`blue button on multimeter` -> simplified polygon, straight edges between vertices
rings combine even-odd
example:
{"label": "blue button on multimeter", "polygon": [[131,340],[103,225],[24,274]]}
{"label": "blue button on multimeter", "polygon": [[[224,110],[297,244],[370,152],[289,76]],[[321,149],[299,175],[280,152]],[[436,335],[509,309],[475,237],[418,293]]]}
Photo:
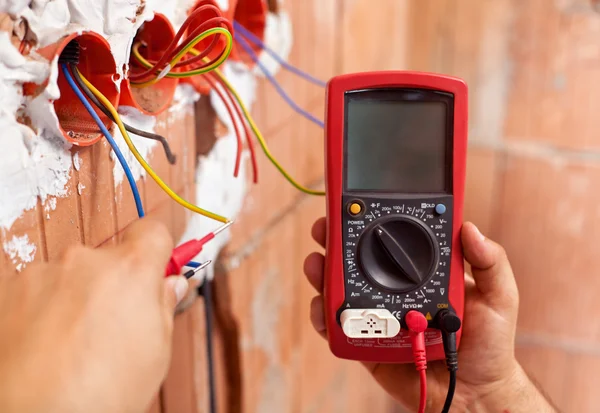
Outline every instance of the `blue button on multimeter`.
{"label": "blue button on multimeter", "polygon": [[437,204],[435,208],[435,212],[440,215],[444,214],[446,211],[447,210],[445,205],[443,204]]}

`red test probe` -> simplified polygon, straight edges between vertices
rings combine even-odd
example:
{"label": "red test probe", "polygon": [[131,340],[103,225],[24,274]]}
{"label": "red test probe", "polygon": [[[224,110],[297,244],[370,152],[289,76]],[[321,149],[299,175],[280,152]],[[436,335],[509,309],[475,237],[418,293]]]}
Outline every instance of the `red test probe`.
{"label": "red test probe", "polygon": [[166,268],[165,275],[167,276],[180,274],[183,267],[202,251],[205,244],[214,239],[216,235],[228,228],[234,221],[230,221],[200,239],[191,240],[175,248],[172,253],[170,260]]}

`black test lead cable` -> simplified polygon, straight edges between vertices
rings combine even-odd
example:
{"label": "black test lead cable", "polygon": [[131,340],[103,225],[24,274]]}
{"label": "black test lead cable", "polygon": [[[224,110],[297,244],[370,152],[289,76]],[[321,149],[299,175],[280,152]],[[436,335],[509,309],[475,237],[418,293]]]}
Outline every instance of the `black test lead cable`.
{"label": "black test lead cable", "polygon": [[205,311],[205,324],[206,340],[207,362],[207,367],[208,383],[210,407],[209,410],[210,413],[217,413],[216,386],[216,382],[214,372],[214,358],[213,335],[213,303],[212,294],[213,282],[206,276],[202,285],[198,289],[198,294],[204,297]]}
{"label": "black test lead cable", "polygon": [[[72,40],[64,49],[61,55],[60,59],[70,64],[71,72],[77,84],[91,102],[103,112],[111,121],[115,122],[111,112],[103,105],[89,89],[82,80],[77,70],[74,70],[74,66],[79,62],[79,45],[76,40]],[[172,152],[169,143],[163,136],[153,133],[141,130],[124,123],[123,124],[124,128],[133,134],[146,138],[158,141],[162,144],[167,158],[170,164],[173,165],[176,163],[176,157]]]}
{"label": "black test lead cable", "polygon": [[447,310],[441,310],[437,316],[437,322],[442,334],[445,355],[447,368],[449,372],[449,386],[445,402],[442,413],[448,413],[452,404],[456,387],[458,363],[456,333],[461,327],[461,322],[459,317],[451,311]]}

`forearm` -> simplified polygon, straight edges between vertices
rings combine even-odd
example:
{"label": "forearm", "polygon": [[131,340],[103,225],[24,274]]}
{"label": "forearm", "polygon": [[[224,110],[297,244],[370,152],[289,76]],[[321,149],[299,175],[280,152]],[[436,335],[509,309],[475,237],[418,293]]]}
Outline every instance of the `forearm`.
{"label": "forearm", "polygon": [[483,397],[477,400],[468,407],[467,411],[471,413],[529,413],[533,412],[540,413],[560,413],[544,395],[536,385],[535,385],[520,366],[512,378],[504,383],[500,384]]}

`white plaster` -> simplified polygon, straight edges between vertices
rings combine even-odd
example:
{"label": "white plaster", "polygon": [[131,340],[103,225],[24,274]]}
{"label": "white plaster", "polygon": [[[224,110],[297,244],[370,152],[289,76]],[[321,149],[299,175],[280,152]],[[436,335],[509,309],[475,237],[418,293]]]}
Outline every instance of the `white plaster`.
{"label": "white plaster", "polygon": [[18,272],[24,269],[26,265],[34,260],[36,249],[36,245],[30,242],[27,234],[20,236],[14,236],[3,244],[4,251],[8,256],[12,263],[14,264]]}
{"label": "white plaster", "polygon": [[[291,19],[286,11],[281,10],[278,14],[269,12],[266,17],[266,22],[264,40],[265,45],[275,52],[279,56],[287,62],[293,43],[293,33]],[[261,51],[258,55],[260,61],[271,74],[276,74],[280,69],[280,64],[265,51]],[[264,77],[262,70],[256,65],[252,71],[258,76]],[[252,42],[246,41],[250,44]]]}
{"label": "white plaster", "polygon": [[80,170],[82,161],[81,160],[79,153],[80,152],[75,152],[73,155],[73,164],[74,168],[78,171]]}
{"label": "white plaster", "polygon": [[[201,207],[224,216],[230,219],[236,219],[241,209],[246,191],[246,183],[245,164],[247,156],[242,157],[242,164],[238,178],[233,177],[236,149],[236,139],[234,133],[230,133],[217,141],[213,149],[208,155],[199,158],[196,176],[196,204]],[[218,228],[223,224],[198,214],[193,214],[190,218],[185,232],[180,241],[182,243],[192,239],[197,239]],[[197,261],[203,262],[207,260],[215,261],[220,251],[230,241],[230,231],[226,230],[219,234],[211,242],[207,243],[202,252],[196,257]],[[209,266],[205,272],[208,277],[212,279],[214,266]],[[203,277],[202,273],[197,277]]]}
{"label": "white plaster", "polygon": [[172,103],[168,110],[170,114],[177,115],[184,115],[188,113],[193,113],[193,103],[199,100],[201,96],[192,85],[185,83],[181,83],[177,85],[177,87],[173,99]]}

